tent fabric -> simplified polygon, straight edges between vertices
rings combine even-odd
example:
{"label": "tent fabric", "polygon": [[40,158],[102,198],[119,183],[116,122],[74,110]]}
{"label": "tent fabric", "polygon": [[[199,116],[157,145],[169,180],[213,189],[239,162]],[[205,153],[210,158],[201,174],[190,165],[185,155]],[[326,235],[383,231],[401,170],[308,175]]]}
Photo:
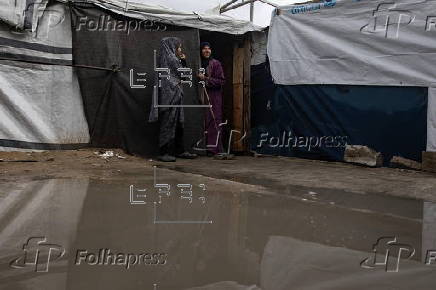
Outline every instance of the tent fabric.
{"label": "tent fabric", "polygon": [[[275,83],[282,85],[317,84],[367,85],[390,86],[407,86],[434,87],[436,82],[436,69],[434,65],[436,58],[434,50],[436,46],[436,17],[427,14],[436,6],[436,0],[400,0],[390,3],[380,0],[372,1],[326,0],[319,3],[311,3],[282,7],[273,16],[269,31],[268,54],[271,65],[271,70]],[[428,108],[427,133],[427,150],[435,151],[436,137],[434,96],[432,89],[428,92],[430,104]]]}
{"label": "tent fabric", "polygon": [[428,100],[428,106],[427,131],[427,151],[432,152],[436,152],[436,98],[436,88],[431,88],[429,89]]}
{"label": "tent fabric", "polygon": [[436,60],[434,49],[436,45],[436,17],[429,16],[429,11],[433,11],[436,4],[436,0],[400,0],[387,4],[385,0],[365,1],[354,1],[350,0],[336,1],[330,0],[331,5],[325,5],[318,9],[314,9],[321,4],[311,3],[283,8],[278,15],[273,16],[269,32],[268,53],[271,63],[271,70],[275,82],[282,85],[301,84],[339,84],[362,85],[417,86],[430,87],[436,85],[436,69],[433,64]]}
{"label": "tent fabric", "polygon": [[[83,105],[76,76],[72,68],[67,65],[72,65],[71,33],[69,12],[63,4],[55,4],[45,11],[40,20],[40,24],[34,34],[28,31],[24,31],[20,33],[10,31],[9,27],[2,23],[0,31],[0,114],[2,118],[0,125],[0,150],[28,149],[33,150],[66,149],[85,147],[89,141],[88,127],[83,111]],[[62,20],[56,23],[52,22],[55,17]]]}
{"label": "tent fabric", "polygon": [[[93,0],[86,1],[92,3],[108,11],[131,18],[146,20],[151,20],[171,25],[188,27],[237,35],[245,34],[246,32],[255,31],[261,31],[263,28],[259,26],[255,25],[248,21],[240,20],[227,16],[222,15],[204,14],[192,12],[184,12],[175,10],[164,6],[139,3],[132,1],[127,2],[123,0],[105,0],[101,1]],[[67,0],[58,0],[58,1],[67,3]],[[79,3],[84,1],[75,1]]]}
{"label": "tent fabric", "polygon": [[[347,144],[365,145],[382,153],[386,165],[393,156],[400,156],[421,162],[421,152],[426,150],[427,94],[427,88],[409,87],[381,87],[330,85],[312,85],[284,86],[278,85],[270,100],[253,101],[253,114],[266,116],[262,119],[254,119],[252,130],[251,149],[260,153],[268,154],[343,161],[344,151]],[[274,91],[274,87],[267,84],[262,90]],[[253,93],[259,92],[263,88],[254,88]],[[270,102],[269,108],[264,104]]]}
{"label": "tent fabric", "polygon": [[[129,35],[125,31],[99,30],[77,29],[81,18],[96,21],[102,17],[124,22],[132,20],[110,12],[106,12],[91,4],[75,4],[72,9],[73,15],[73,51],[75,66],[90,66],[104,69],[77,68],[78,76],[91,138],[91,145],[102,147],[121,147],[128,153],[150,156],[158,154],[158,134],[159,124],[149,122],[148,117],[150,113],[155,76],[154,50],[159,51],[161,39],[165,37],[179,37],[183,42],[183,47],[187,57],[187,67],[192,69],[192,87],[187,84],[183,84],[184,94],[183,105],[199,105],[197,80],[195,76],[199,68],[199,55],[198,50],[199,34],[197,29],[168,26],[165,31],[130,31]],[[184,128],[186,149],[190,148],[202,138],[204,108],[184,108],[186,119]]]}
{"label": "tent fabric", "polygon": [[28,30],[33,31],[37,30],[38,22],[44,11],[49,1],[50,0],[2,0],[0,3],[0,20],[5,23],[19,30],[27,29]]}
{"label": "tent fabric", "polygon": [[252,33],[251,48],[252,53],[251,58],[251,64],[252,66],[257,65],[263,64],[263,63],[267,62],[267,43],[268,39],[267,38],[268,33],[267,31],[257,32],[257,31]]}

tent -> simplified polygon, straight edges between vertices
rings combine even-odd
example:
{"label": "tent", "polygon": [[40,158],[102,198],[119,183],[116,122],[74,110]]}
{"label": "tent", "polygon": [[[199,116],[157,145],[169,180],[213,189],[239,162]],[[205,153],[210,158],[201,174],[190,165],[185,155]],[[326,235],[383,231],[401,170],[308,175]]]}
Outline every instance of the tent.
{"label": "tent", "polygon": [[383,153],[386,162],[394,155],[420,161],[422,151],[436,151],[436,144],[435,69],[433,65],[436,57],[433,50],[436,44],[434,36],[436,20],[426,14],[435,5],[436,1],[398,1],[388,4],[381,1],[325,0],[281,7],[274,12],[269,30],[268,43],[269,73],[274,81],[267,81],[256,90],[275,91],[269,98],[253,108],[262,118],[253,119],[251,148],[259,152],[291,156],[312,157],[342,161],[346,144],[367,146]]}
{"label": "tent", "polygon": [[[88,127],[83,111],[83,107],[77,77],[72,68],[72,52],[70,20],[64,6],[60,4],[54,4],[42,15],[39,9],[34,9],[30,12],[24,5],[26,1],[16,1],[20,5],[3,7],[4,3],[0,4],[1,17],[4,21],[0,26],[0,150],[35,149],[71,149],[85,146],[89,141]],[[18,14],[23,17],[14,19]]]}
{"label": "tent", "polygon": [[[178,36],[183,38],[186,52],[190,57],[188,64],[195,71],[199,68],[198,43],[203,36],[224,41],[231,55],[221,55],[229,70],[228,90],[230,101],[227,115],[243,120],[243,112],[233,113],[233,95],[235,91],[241,100],[246,94],[243,87],[236,87],[235,82],[243,81],[244,73],[240,79],[233,77],[233,67],[240,67],[248,56],[248,33],[262,29],[249,22],[225,16],[178,11],[161,6],[115,0],[95,1],[60,1],[18,0],[0,4],[1,29],[0,34],[0,110],[2,118],[0,125],[0,150],[34,150],[71,149],[91,146],[124,148],[127,152],[148,155],[156,155],[156,125],[146,122],[151,102],[152,86],[154,71],[154,50],[158,49],[159,40],[166,36]],[[186,145],[191,146],[202,138],[202,109],[187,108]],[[185,105],[198,105],[197,83],[192,86],[185,89]],[[146,74],[148,85],[136,82],[141,74]],[[234,58],[235,52],[241,54]],[[245,79],[250,79],[247,73]]]}

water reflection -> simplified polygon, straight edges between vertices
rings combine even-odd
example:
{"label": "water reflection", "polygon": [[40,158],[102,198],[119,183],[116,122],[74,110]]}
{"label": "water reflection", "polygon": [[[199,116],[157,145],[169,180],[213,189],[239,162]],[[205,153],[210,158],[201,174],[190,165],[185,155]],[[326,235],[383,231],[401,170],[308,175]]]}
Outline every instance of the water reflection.
{"label": "water reflection", "polygon": [[[175,194],[162,200],[156,207],[160,221],[213,221],[213,223],[155,223],[156,215],[153,200],[141,205],[132,205],[129,201],[129,181],[105,181],[81,179],[38,180],[23,184],[2,184],[0,188],[0,289],[81,289],[154,289],[153,284],[157,283],[157,290],[174,289],[236,290],[341,289],[433,289],[435,266],[425,266],[420,259],[425,257],[426,249],[436,249],[436,205],[432,203],[386,198],[387,206],[398,202],[409,205],[402,216],[400,209],[394,215],[358,210],[351,207],[341,207],[262,194],[250,187],[243,189],[238,184],[179,173],[166,174],[167,182],[175,189],[182,175],[184,184],[209,184],[206,203],[188,201]],[[414,260],[402,261],[400,273],[387,273],[382,269],[361,269],[358,263],[370,255],[371,246],[381,236],[397,236],[400,241],[414,246],[417,251]],[[50,264],[49,273],[36,273],[33,268],[10,269],[9,262],[23,254],[22,247],[29,237],[46,237],[48,242],[62,245],[67,252],[63,258]],[[83,261],[77,266],[77,251],[99,254],[102,249],[109,249],[111,253],[123,255],[153,253],[164,253],[166,263],[132,265],[128,270],[122,261],[118,264]],[[135,185],[139,188],[148,188],[149,199],[154,185],[152,178],[140,178]],[[411,218],[410,211],[422,213],[423,219]]]}

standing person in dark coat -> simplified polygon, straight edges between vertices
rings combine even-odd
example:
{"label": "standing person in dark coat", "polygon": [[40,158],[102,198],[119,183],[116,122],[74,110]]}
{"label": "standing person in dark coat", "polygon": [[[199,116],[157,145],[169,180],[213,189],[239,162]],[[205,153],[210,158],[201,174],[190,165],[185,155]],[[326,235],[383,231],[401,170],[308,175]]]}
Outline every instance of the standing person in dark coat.
{"label": "standing person in dark coat", "polygon": [[[202,66],[205,70],[205,74],[199,74],[198,77],[205,82],[205,89],[207,93],[205,97],[206,103],[209,101],[212,108],[207,111],[205,121],[205,129],[207,132],[207,143],[209,152],[215,155],[216,154],[223,152],[222,141],[222,137],[218,125],[222,123],[223,119],[223,111],[222,107],[223,101],[223,87],[225,80],[223,69],[221,63],[212,57],[212,52],[210,43],[206,42],[202,42],[200,46],[201,52]],[[211,145],[215,145],[212,148]],[[207,95],[209,99],[207,99]]]}
{"label": "standing person in dark coat", "polygon": [[[176,156],[182,158],[187,158],[191,159],[197,156],[185,151],[184,148],[183,130],[184,126],[184,114],[183,107],[173,107],[183,105],[183,91],[180,72],[177,70],[182,67],[186,67],[186,58],[182,50],[182,41],[176,37],[166,37],[161,40],[158,62],[156,65],[161,68],[169,69],[169,77],[161,76],[157,81],[156,86],[158,87],[153,94],[153,102],[149,118],[149,122],[154,122],[159,121],[160,130],[159,135],[159,145],[160,153],[159,160],[165,162],[171,162],[176,160]],[[159,104],[167,107],[155,107],[155,99]]]}

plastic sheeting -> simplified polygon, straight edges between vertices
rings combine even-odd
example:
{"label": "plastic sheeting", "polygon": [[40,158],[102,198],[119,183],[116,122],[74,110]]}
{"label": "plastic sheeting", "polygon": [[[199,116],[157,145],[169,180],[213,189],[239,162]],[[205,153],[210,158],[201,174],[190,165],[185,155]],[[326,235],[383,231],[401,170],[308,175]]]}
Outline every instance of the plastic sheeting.
{"label": "plastic sheeting", "polygon": [[[433,11],[436,4],[435,0],[399,0],[394,2],[374,1],[331,0],[286,7],[282,7],[277,14],[273,16],[269,32],[268,53],[271,64],[271,70],[275,83],[284,85],[307,84],[333,84],[434,87],[436,83],[436,55],[434,51],[436,44],[436,17],[428,12]],[[430,89],[430,101],[427,126],[427,150],[436,151],[436,138],[434,94]]]}
{"label": "plastic sheeting", "polygon": [[428,106],[427,131],[427,151],[434,152],[436,152],[436,88],[429,88],[428,99]]}
{"label": "plastic sheeting", "polygon": [[72,65],[71,33],[69,12],[63,4],[57,4],[47,9],[35,34],[26,31],[21,33],[12,32],[7,26],[2,25],[0,31],[0,146],[1,150],[30,149],[69,149],[85,146],[90,140],[77,78],[72,68],[66,65]]}
{"label": "plastic sheeting", "polygon": [[432,17],[429,11],[434,11],[436,0],[400,0],[390,3],[382,0],[370,1],[360,1],[344,0],[336,2],[336,5],[326,6],[320,9],[306,12],[300,7],[317,7],[315,3],[302,5],[283,10],[272,18],[269,35],[268,52],[271,63],[272,76],[277,84],[341,84],[364,85],[416,86],[429,87],[436,84],[436,54],[433,49],[436,45],[436,16]]}
{"label": "plastic sheeting", "polygon": [[263,31],[261,32],[253,32],[252,35],[252,39],[251,43],[252,47],[251,50],[252,53],[251,58],[251,65],[258,65],[267,62],[267,40],[268,42],[267,36],[268,32],[267,31]]}
{"label": "plastic sheeting", "polygon": [[33,31],[35,31],[38,25],[38,22],[44,11],[49,0],[2,0],[0,3],[0,20],[15,28],[19,30],[27,29]]}
{"label": "plastic sheeting", "polygon": [[[140,3],[133,1],[126,2],[125,0],[104,0],[102,1],[90,0],[86,2],[97,4],[100,7],[118,14],[131,18],[152,20],[177,26],[182,26],[206,30],[238,35],[251,31],[259,31],[263,29],[262,27],[255,25],[248,21],[236,19],[229,16],[197,13],[193,12],[184,12],[175,10],[167,7],[155,5],[151,5]],[[62,2],[69,2],[65,0],[58,0]],[[84,1],[76,1],[80,3]]]}
{"label": "plastic sheeting", "polygon": [[[197,90],[198,79],[196,75],[199,68],[199,57],[198,53],[199,35],[196,29],[167,26],[165,31],[132,31],[128,34],[124,31],[94,31],[83,27],[81,20],[96,21],[102,18],[120,21],[120,23],[126,23],[132,19],[105,12],[91,4],[76,5],[73,9],[73,52],[76,65],[98,67],[106,70],[83,68],[77,69],[86,115],[90,130],[91,142],[92,146],[107,147],[121,147],[127,152],[150,156],[158,154],[158,124],[147,122],[152,103],[153,88],[158,74],[154,69],[154,50],[159,51],[161,39],[165,37],[181,37],[188,67],[192,70],[192,87],[187,84],[183,84],[184,96],[184,105],[200,105]],[[206,108],[184,108],[185,116],[185,126],[184,131],[185,149],[189,149],[203,137],[203,118]],[[111,71],[111,67],[115,67],[119,70]]]}
{"label": "plastic sheeting", "polygon": [[[421,152],[426,150],[427,89],[416,87],[377,87],[336,85],[276,86],[268,81],[268,75],[263,67],[252,67],[252,75],[255,79],[252,91],[253,100],[252,104],[253,126],[250,142],[251,149],[259,153],[310,158],[318,158],[338,161],[342,161],[346,144],[356,144],[369,146],[382,153],[386,165],[393,156],[399,156],[419,161],[421,160]],[[272,96],[268,93],[274,91]]]}

